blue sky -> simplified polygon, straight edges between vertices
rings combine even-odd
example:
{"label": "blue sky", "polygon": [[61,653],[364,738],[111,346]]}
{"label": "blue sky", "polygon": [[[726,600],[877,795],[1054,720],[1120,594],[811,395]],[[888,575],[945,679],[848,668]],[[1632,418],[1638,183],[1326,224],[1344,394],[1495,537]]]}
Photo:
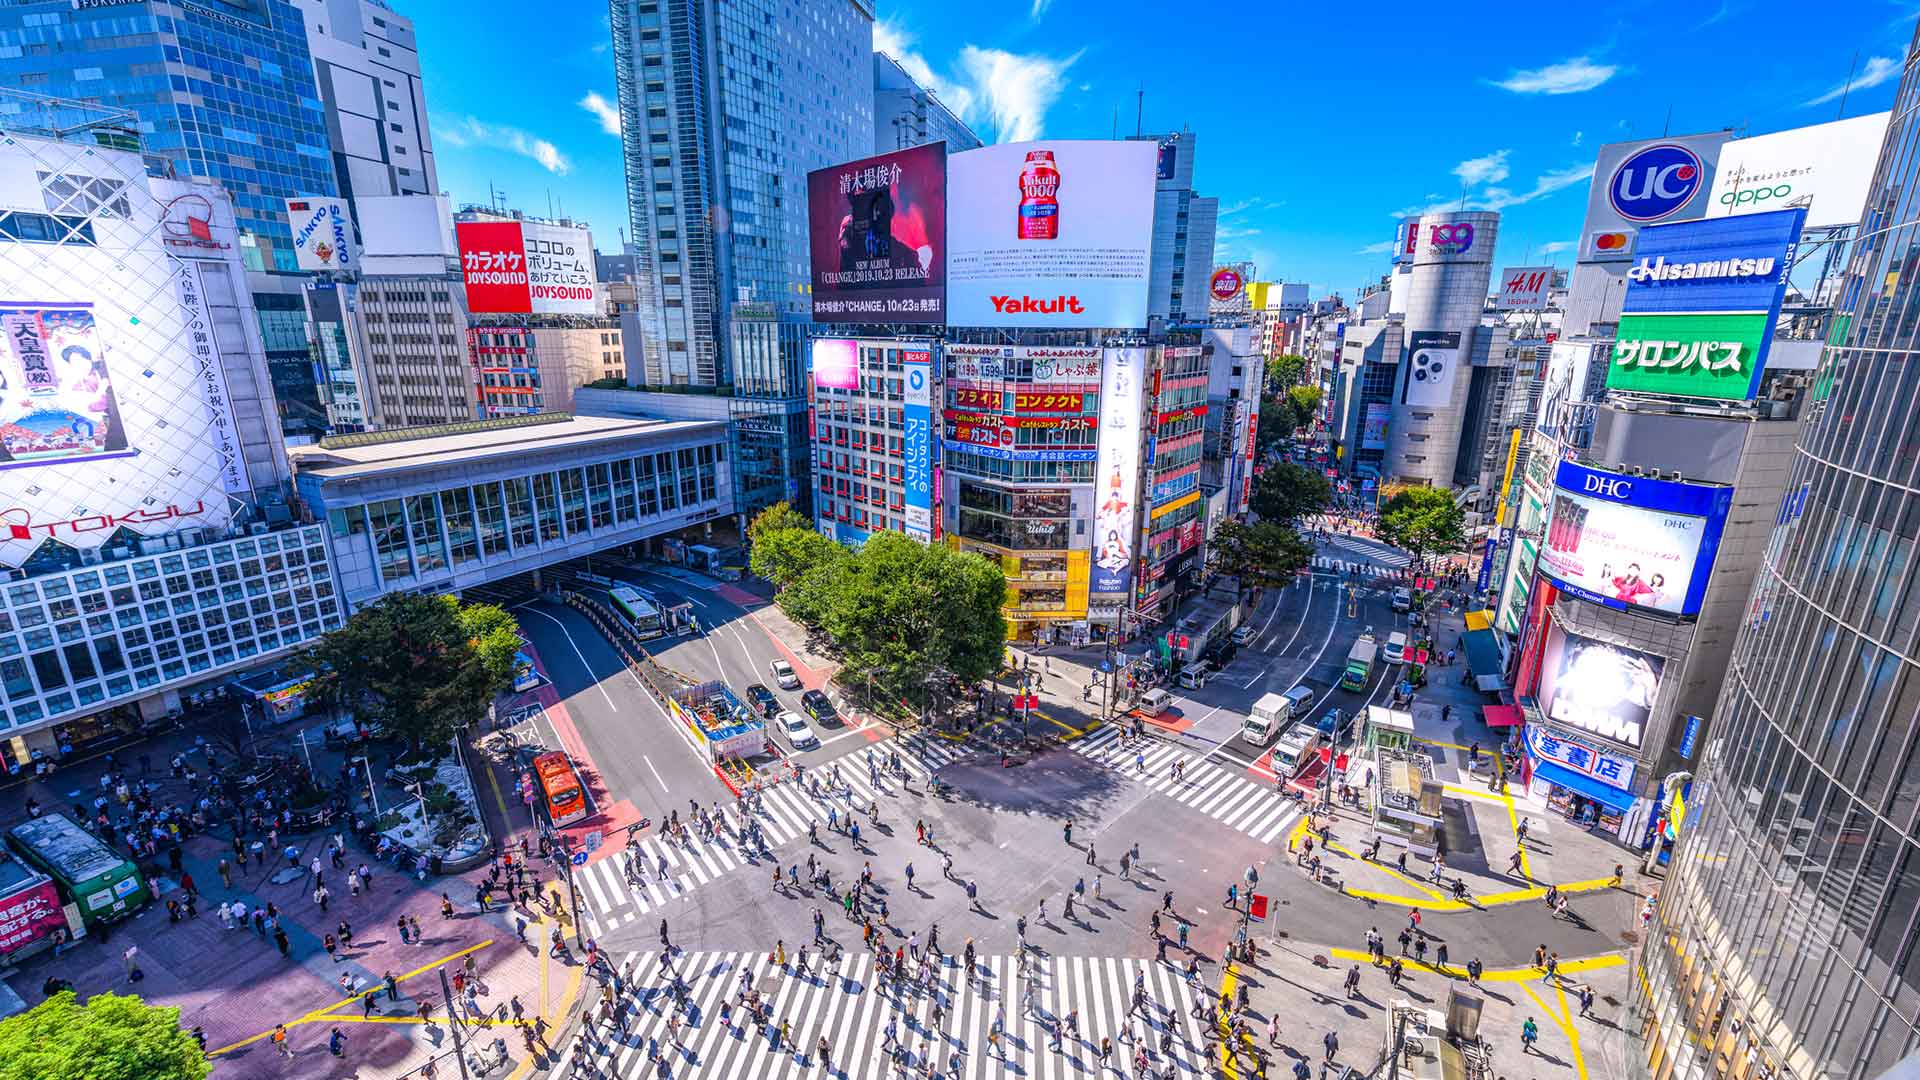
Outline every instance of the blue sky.
{"label": "blue sky", "polygon": [[[1108,0],[978,0],[972,3],[882,0],[875,40],[936,86],[985,139],[1109,136],[1118,120],[1130,132],[1141,87],[1147,130],[1190,128],[1199,136],[1196,187],[1222,200],[1220,260],[1253,258],[1263,278],[1310,282],[1316,295],[1353,289],[1381,274],[1397,215],[1435,205],[1501,209],[1504,216],[1497,262],[1569,261],[1598,144],[1662,132],[1677,134],[1728,127],[1758,134],[1836,118],[1850,65],[1856,67],[1847,116],[1889,108],[1920,4],[1865,0],[1819,5],[1751,0],[1616,3],[1563,19],[1561,4],[1228,5]],[[600,247],[614,249],[626,217],[605,6],[588,1],[513,8],[492,19],[455,0],[392,0],[417,26],[442,185],[459,202],[484,202],[492,182],[513,206],[544,215],[550,205],[593,225]]]}

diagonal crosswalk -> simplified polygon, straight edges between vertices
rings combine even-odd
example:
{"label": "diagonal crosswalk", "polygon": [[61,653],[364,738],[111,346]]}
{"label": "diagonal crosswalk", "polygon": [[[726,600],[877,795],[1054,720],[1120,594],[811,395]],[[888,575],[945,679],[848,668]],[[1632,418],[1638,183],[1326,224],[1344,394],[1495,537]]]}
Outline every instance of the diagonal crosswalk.
{"label": "diagonal crosswalk", "polygon": [[[729,830],[712,840],[692,836],[682,844],[651,833],[632,848],[588,864],[574,874],[590,932],[596,936],[618,928],[758,859],[757,844],[751,848],[730,828],[736,821],[729,815]],[[857,810],[861,818],[879,796],[898,793],[903,777],[887,770],[893,753],[910,784],[923,785],[930,773],[959,754],[941,741],[921,736],[908,736],[868,747],[830,763],[808,769],[803,779],[775,785],[758,794],[755,816],[771,851],[807,835],[809,825],[826,825],[831,813],[843,819]]]}
{"label": "diagonal crosswalk", "polygon": [[[679,953],[665,969],[658,953],[632,953],[620,959],[635,979],[621,1008],[627,1023],[594,1009],[548,1075],[564,1080],[615,1077],[741,1076],[785,1080],[822,1075],[839,1080],[877,1080],[934,1074],[968,1080],[1081,1080],[1101,1072],[1101,1039],[1113,1042],[1112,1065],[1129,1075],[1136,1051],[1144,1046],[1154,1075],[1196,1080],[1209,1074],[1210,1060],[1195,1011],[1208,992],[1185,981],[1173,966],[1144,958],[1036,956],[1023,972],[1014,955],[980,957],[970,975],[954,957],[926,983],[905,987],[877,978],[871,954],[850,952],[805,976],[783,968],[764,952]],[[743,1007],[748,990],[757,991],[766,1007],[762,1024]],[[828,1047],[824,1073],[819,1050],[823,1037]],[[675,977],[682,981],[678,1000],[671,988]],[[1055,1026],[1070,1020],[1071,1026],[1056,1037]],[[1136,989],[1145,995],[1136,1009]]]}
{"label": "diagonal crosswalk", "polygon": [[[1106,727],[1070,744],[1080,753],[1140,781],[1153,790],[1266,844],[1277,840],[1299,815],[1298,804],[1273,788],[1250,779],[1242,770],[1223,767],[1175,744],[1159,740],[1140,742],[1121,748],[1119,727]],[[1182,763],[1182,774],[1176,779],[1171,766]]]}

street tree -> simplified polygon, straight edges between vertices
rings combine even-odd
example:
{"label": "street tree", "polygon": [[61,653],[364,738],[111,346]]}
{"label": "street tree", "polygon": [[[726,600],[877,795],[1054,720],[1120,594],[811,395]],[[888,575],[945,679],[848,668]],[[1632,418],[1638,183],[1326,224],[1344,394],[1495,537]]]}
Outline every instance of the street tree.
{"label": "street tree", "polygon": [[1308,467],[1289,462],[1271,465],[1256,477],[1250,497],[1250,508],[1263,521],[1288,524],[1325,509],[1332,500],[1332,487],[1323,475]]}
{"label": "street tree", "polygon": [[1269,391],[1277,395],[1301,380],[1307,367],[1307,358],[1297,354],[1280,354],[1269,359],[1266,366],[1266,381]]}
{"label": "street tree", "polygon": [[1256,450],[1263,457],[1290,438],[1294,431],[1294,414],[1283,398],[1271,397],[1263,401],[1259,414],[1256,432]]}
{"label": "street tree", "polygon": [[792,508],[788,502],[781,501],[761,511],[748,526],[747,532],[750,543],[756,544],[766,535],[786,530],[813,531],[813,522]]}
{"label": "street tree", "polygon": [[[784,592],[798,583],[812,570],[844,560],[850,554],[845,547],[817,532],[810,526],[764,530],[754,539],[749,560],[749,569]],[[776,507],[762,513],[762,520],[767,516]]]}
{"label": "street tree", "polygon": [[493,605],[465,605],[449,594],[395,593],[359,610],[344,626],[325,635],[305,656],[315,670],[315,696],[385,727],[408,741],[411,748],[446,746],[459,726],[481,719],[494,696],[509,686],[520,631],[511,616]]}
{"label": "street tree", "polygon": [[842,679],[855,684],[868,680],[894,694],[918,699],[929,675],[942,670],[971,683],[986,678],[999,668],[1007,632],[1001,611],[1006,595],[1005,574],[998,562],[938,545],[926,545],[897,533],[875,533],[842,569],[820,575],[831,582],[830,595],[824,596],[822,627],[842,657]]}
{"label": "street tree", "polygon": [[1449,490],[1434,487],[1410,486],[1393,490],[1380,505],[1378,531],[1381,539],[1414,554],[1417,564],[1424,567],[1429,557],[1459,551],[1466,542],[1464,512]]}
{"label": "street tree", "polygon": [[1298,385],[1287,388],[1285,403],[1291,416],[1293,429],[1297,431],[1311,426],[1317,417],[1323,391],[1317,386],[1307,385]]}
{"label": "street tree", "polygon": [[178,1008],[149,1006],[135,996],[100,992],[81,1004],[71,990],[62,990],[28,1011],[0,1020],[0,1080],[205,1080],[212,1066],[190,1033],[180,1028]]}
{"label": "street tree", "polygon": [[1251,524],[1228,520],[1221,523],[1212,542],[1211,559],[1216,572],[1239,578],[1242,589],[1282,587],[1292,582],[1297,572],[1310,564],[1314,548],[1291,527],[1275,522],[1264,521]]}

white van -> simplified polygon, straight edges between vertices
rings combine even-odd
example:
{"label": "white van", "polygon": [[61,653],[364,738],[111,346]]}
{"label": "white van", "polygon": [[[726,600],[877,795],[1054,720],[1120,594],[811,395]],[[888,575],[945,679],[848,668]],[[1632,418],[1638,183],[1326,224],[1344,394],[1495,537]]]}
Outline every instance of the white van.
{"label": "white van", "polygon": [[1322,738],[1319,732],[1310,723],[1300,722],[1288,728],[1272,751],[1270,765],[1279,780],[1284,783],[1298,773],[1317,751]]}
{"label": "white van", "polygon": [[1313,692],[1300,685],[1283,694],[1267,693],[1255,703],[1241,731],[1242,740],[1256,748],[1264,747],[1292,721],[1304,716],[1312,701]]}
{"label": "white van", "polygon": [[1212,667],[1205,660],[1185,666],[1179,674],[1178,679],[1180,687],[1191,689],[1198,689],[1203,687]]}
{"label": "white van", "polygon": [[1408,642],[1406,634],[1402,632],[1395,632],[1389,635],[1384,648],[1384,661],[1388,663],[1401,663],[1405,661]]}
{"label": "white van", "polygon": [[1163,688],[1155,687],[1144,692],[1140,697],[1137,704],[1137,711],[1147,716],[1158,716],[1169,708],[1172,698],[1170,692]]}

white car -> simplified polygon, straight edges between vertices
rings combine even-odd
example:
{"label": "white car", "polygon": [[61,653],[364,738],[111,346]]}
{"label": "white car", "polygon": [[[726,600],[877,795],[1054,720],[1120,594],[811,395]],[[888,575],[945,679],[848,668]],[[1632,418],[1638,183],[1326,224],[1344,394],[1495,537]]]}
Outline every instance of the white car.
{"label": "white car", "polygon": [[789,741],[796,750],[816,748],[820,745],[819,738],[804,718],[798,714],[790,711],[783,711],[779,716],[779,722]]}
{"label": "white car", "polygon": [[770,670],[778,686],[783,689],[797,689],[801,687],[801,681],[790,663],[783,659],[775,659],[770,662]]}

